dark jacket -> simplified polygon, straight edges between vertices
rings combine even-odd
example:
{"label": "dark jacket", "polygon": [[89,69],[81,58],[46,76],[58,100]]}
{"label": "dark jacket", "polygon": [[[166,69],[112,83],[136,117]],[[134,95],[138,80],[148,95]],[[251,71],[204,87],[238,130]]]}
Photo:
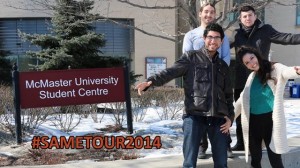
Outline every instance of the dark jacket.
{"label": "dark jacket", "polygon": [[[275,30],[272,26],[267,24],[263,24],[260,20],[257,19],[254,24],[254,26],[250,34],[246,33],[241,24],[239,29],[236,29],[235,39],[233,44],[230,44],[234,47],[236,52],[237,50],[240,46],[245,45],[251,46],[257,49],[261,54],[263,58],[264,59],[268,59],[269,51],[270,51],[271,43],[273,43],[285,45],[293,45],[300,44],[300,34],[282,33]],[[249,72],[246,68],[242,63],[239,58],[236,58],[235,71],[235,81],[234,85],[235,89],[243,89],[245,85]]]}
{"label": "dark jacket", "polygon": [[166,69],[155,75],[148,78],[147,81],[152,81],[152,86],[160,86],[166,83],[175,78],[179,77],[183,77],[184,82],[185,100],[184,102],[185,106],[185,114],[205,116],[221,117],[228,116],[232,122],[234,117],[233,100],[233,93],[230,78],[228,65],[216,55],[212,61],[209,60],[207,51],[204,47],[199,50],[191,51],[187,52],[171,67]]}

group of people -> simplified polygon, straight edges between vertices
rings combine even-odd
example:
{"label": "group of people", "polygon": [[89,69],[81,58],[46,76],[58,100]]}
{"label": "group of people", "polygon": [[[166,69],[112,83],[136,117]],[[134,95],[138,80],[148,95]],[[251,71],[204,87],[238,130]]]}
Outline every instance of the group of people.
{"label": "group of people", "polygon": [[[252,6],[244,6],[240,8],[240,28],[236,30],[234,41],[230,44],[221,26],[214,22],[216,14],[214,4],[206,3],[200,9],[199,16],[202,24],[197,28],[186,33],[183,44],[183,55],[170,67],[140,83],[135,87],[140,95],[151,86],[160,86],[177,77],[183,77],[185,95],[183,121],[183,131],[184,139],[183,144],[184,168],[195,168],[197,164],[197,157],[204,158],[207,147],[207,134],[210,141],[213,160],[215,168],[227,168],[227,157],[232,157],[231,150],[244,150],[247,163],[249,153],[251,153],[251,166],[255,168],[261,168],[262,150],[262,143],[266,147],[270,163],[275,168],[284,168],[280,154],[286,153],[288,148],[283,103],[283,94],[285,85],[288,79],[300,78],[300,66],[289,67],[279,63],[271,62],[267,59],[270,49],[271,43],[282,44],[300,44],[300,34],[281,33],[277,31],[270,25],[262,23],[257,17],[255,10]],[[234,47],[236,55],[234,89],[232,87],[229,68],[230,60],[230,46]],[[231,148],[231,141],[229,130],[234,120],[236,121],[237,144]]]}

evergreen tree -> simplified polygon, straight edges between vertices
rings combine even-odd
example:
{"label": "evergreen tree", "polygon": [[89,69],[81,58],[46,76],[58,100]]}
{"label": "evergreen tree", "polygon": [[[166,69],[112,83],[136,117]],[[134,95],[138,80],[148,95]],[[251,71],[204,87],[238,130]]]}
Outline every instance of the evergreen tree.
{"label": "evergreen tree", "polygon": [[6,57],[9,53],[9,51],[3,50],[3,47],[2,40],[0,40],[0,84],[12,84],[12,73],[11,75],[12,66],[10,62]]}
{"label": "evergreen tree", "polygon": [[99,53],[102,51],[98,50],[106,44],[102,34],[96,34],[93,30],[94,28],[92,24],[98,16],[90,13],[90,11],[93,7],[95,1],[85,0],[80,1],[76,0],[56,0],[56,5],[54,9],[54,15],[51,20],[52,24],[52,30],[53,34],[43,35],[32,35],[21,33],[22,37],[28,40],[33,44],[40,46],[41,50],[37,52],[28,52],[26,54],[39,59],[44,63],[37,68],[43,70],[66,69],[70,67],[73,69],[84,68],[109,67],[112,66],[121,65],[124,58],[117,58],[100,56]]}

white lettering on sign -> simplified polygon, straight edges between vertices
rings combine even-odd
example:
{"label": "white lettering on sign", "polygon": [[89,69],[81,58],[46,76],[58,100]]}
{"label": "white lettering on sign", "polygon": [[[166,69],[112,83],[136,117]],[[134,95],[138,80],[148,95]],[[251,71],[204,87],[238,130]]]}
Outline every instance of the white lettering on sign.
{"label": "white lettering on sign", "polygon": [[52,81],[47,79],[45,80],[35,81],[33,80],[29,81],[27,80],[25,81],[26,89],[37,88],[46,88],[51,87],[49,88],[58,87],[64,87],[71,86],[72,80],[65,80],[59,79],[61,80]]}
{"label": "white lettering on sign", "polygon": [[[28,80],[25,81],[25,85],[26,89],[43,88],[63,87],[68,87],[72,85],[72,80],[63,80],[63,79],[52,81],[53,80],[44,79],[46,80],[41,80],[37,81],[33,80],[28,81]],[[75,78],[75,85],[79,86],[90,85],[103,85],[101,84],[109,85],[111,84],[116,86],[118,83],[118,78],[117,78],[110,76],[106,78]]]}
{"label": "white lettering on sign", "polygon": [[90,90],[87,90],[83,88],[80,88],[78,91],[78,95],[81,96],[95,96],[104,95],[108,95],[108,89],[100,89],[98,88]]}
{"label": "white lettering on sign", "polygon": [[55,92],[44,91],[40,91],[39,93],[40,95],[40,99],[50,99],[61,98],[76,97],[74,88],[73,90],[67,91],[63,91],[59,90]]}
{"label": "white lettering on sign", "polygon": [[123,76],[125,71],[124,67],[115,67],[111,68],[80,69],[60,70],[53,70],[37,72],[20,72],[19,77],[20,103],[20,108],[33,108],[38,107],[59,106],[70,105],[89,104],[102,102],[125,101],[126,97],[125,93],[126,91],[125,84],[127,76]]}
{"label": "white lettering on sign", "polygon": [[75,78],[75,83],[77,86],[90,85],[94,85],[97,84],[95,85],[107,84],[105,85],[110,84],[117,85],[118,83],[118,78],[117,78],[110,76],[106,78],[88,78],[90,77],[86,78]]}

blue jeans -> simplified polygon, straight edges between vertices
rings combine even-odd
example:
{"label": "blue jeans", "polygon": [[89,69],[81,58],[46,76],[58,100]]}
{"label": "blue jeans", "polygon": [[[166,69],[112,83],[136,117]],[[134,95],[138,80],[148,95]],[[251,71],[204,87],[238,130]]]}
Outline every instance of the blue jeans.
{"label": "blue jeans", "polygon": [[211,117],[195,116],[191,115],[187,115],[183,117],[183,135],[184,133],[183,150],[184,159],[183,168],[196,168],[197,163],[197,159],[200,141],[205,131],[207,132],[211,145],[212,154],[214,163],[214,168],[227,168],[227,156],[228,138],[229,134],[223,134],[220,130],[220,126],[227,121],[223,118]]}

